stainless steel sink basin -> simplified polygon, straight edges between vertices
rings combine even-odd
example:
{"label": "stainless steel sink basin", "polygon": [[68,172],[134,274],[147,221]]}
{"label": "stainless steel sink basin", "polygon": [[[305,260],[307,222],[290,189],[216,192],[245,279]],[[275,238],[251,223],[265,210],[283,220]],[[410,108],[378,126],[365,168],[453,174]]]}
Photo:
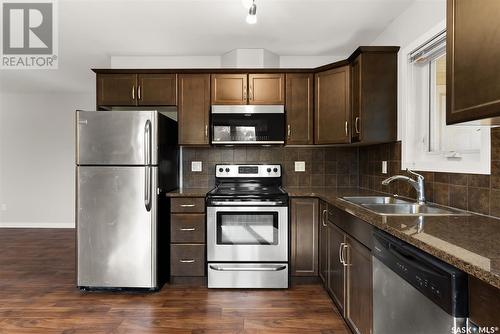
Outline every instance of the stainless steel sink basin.
{"label": "stainless steel sink basin", "polygon": [[397,198],[388,196],[352,196],[350,197],[343,197],[343,199],[366,208],[378,214],[388,216],[439,216],[462,215],[469,215],[465,211],[442,207],[431,204],[420,204]]}
{"label": "stainless steel sink basin", "polygon": [[467,213],[463,211],[440,207],[429,204],[405,203],[407,204],[362,204],[362,206],[370,210],[382,215],[403,216],[413,215],[424,216],[438,216],[461,215],[467,215]]}
{"label": "stainless steel sink basin", "polygon": [[400,203],[402,204],[404,203],[411,204],[411,202],[393,197],[385,196],[353,196],[349,197],[343,197],[343,199],[356,204],[396,204]]}

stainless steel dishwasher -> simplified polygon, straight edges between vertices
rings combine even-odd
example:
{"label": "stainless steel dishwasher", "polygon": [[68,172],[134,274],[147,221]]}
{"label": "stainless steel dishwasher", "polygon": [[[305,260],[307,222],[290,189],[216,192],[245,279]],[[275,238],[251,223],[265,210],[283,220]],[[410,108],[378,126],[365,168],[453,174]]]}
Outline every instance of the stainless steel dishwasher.
{"label": "stainless steel dishwasher", "polygon": [[468,309],[467,274],[448,264],[412,246],[381,231],[374,232],[373,262],[373,334],[449,334],[467,326]]}

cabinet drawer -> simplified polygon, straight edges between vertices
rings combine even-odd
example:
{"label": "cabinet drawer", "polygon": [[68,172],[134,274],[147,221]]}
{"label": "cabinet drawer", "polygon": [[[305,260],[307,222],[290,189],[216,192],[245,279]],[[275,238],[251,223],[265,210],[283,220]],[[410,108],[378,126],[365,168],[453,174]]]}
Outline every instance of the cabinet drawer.
{"label": "cabinet drawer", "polygon": [[198,245],[192,244],[171,244],[171,276],[205,276],[205,245],[203,244]]}
{"label": "cabinet drawer", "polygon": [[171,214],[171,243],[205,243],[205,214]]}
{"label": "cabinet drawer", "polygon": [[171,198],[171,213],[205,213],[205,203],[204,198]]}

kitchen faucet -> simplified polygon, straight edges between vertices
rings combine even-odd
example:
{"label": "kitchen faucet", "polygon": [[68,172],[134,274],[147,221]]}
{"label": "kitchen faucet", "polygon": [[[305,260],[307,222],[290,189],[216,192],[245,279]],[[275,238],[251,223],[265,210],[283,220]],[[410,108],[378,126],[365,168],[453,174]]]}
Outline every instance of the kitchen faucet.
{"label": "kitchen faucet", "polygon": [[423,176],[408,169],[405,169],[408,173],[416,177],[416,180],[406,176],[402,175],[396,175],[388,178],[382,181],[382,185],[389,185],[393,181],[398,180],[402,180],[407,182],[416,189],[417,195],[417,204],[425,204],[426,199],[425,198],[424,178]]}

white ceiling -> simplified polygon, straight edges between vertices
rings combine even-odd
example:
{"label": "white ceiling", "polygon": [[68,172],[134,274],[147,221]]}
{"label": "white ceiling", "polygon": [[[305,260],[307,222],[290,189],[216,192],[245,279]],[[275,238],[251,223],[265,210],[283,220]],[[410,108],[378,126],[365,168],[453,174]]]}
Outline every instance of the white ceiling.
{"label": "white ceiling", "polygon": [[59,70],[0,70],[0,87],[2,92],[92,92],[94,88],[94,76],[90,67],[109,67],[111,55],[219,55],[236,48],[264,48],[279,55],[317,56],[321,55],[348,56],[358,45],[368,45],[398,16],[416,0],[257,0],[259,22],[253,26],[245,23],[246,11],[239,0],[59,0]]}

